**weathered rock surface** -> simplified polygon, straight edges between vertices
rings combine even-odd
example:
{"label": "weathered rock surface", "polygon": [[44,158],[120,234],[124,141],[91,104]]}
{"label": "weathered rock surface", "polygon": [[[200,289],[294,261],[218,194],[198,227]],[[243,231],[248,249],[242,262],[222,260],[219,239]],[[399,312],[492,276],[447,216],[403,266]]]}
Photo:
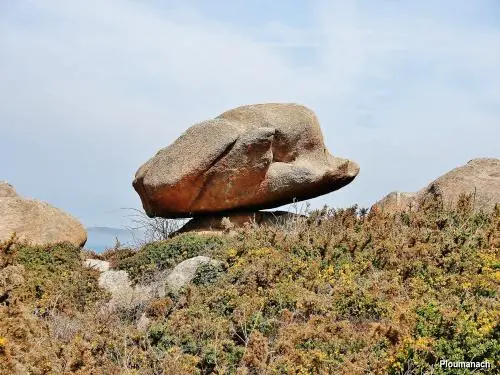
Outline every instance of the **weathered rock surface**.
{"label": "weathered rock surface", "polygon": [[174,268],[167,277],[166,283],[171,290],[177,291],[192,281],[196,274],[198,267],[205,264],[209,264],[215,266],[220,265],[220,261],[214,260],[209,257],[203,256],[198,256],[186,260],[180,263],[176,266]]}
{"label": "weathered rock surface", "polygon": [[61,242],[68,242],[78,246],[83,246],[87,238],[87,233],[81,223],[74,217],[44,202],[36,200],[25,199],[19,196],[15,191],[12,186],[4,182],[0,182],[0,241],[8,240],[14,231],[19,239],[28,241],[35,245],[43,245]]}
{"label": "weathered rock surface", "polygon": [[95,269],[101,272],[109,271],[110,267],[110,263],[108,261],[104,261],[96,259],[86,259],[84,263],[86,267]]}
{"label": "weathered rock surface", "polygon": [[103,271],[102,270],[99,279],[99,286],[105,289],[110,292],[113,296],[122,295],[133,295],[133,289],[127,272],[123,270],[113,270],[107,269]]}
{"label": "weathered rock surface", "polygon": [[0,198],[6,198],[11,197],[9,198],[18,197],[18,195],[17,193],[11,184],[8,183],[3,181],[0,181]]}
{"label": "weathered rock surface", "polygon": [[399,211],[412,210],[416,208],[416,201],[417,193],[403,192],[395,191],[390,193],[372,206],[372,209],[379,209],[388,212],[394,212]]}
{"label": "weathered rock surface", "polygon": [[326,149],[318,120],[310,109],[296,104],[259,104],[235,108],[222,114],[216,118],[194,125],[171,145],[161,150],[137,171],[133,184],[142,201],[145,210],[149,216],[176,217],[187,217],[233,210],[251,211],[276,207],[296,201],[308,199],[337,190],[351,182],[359,172],[359,167],[355,162],[332,156]]}
{"label": "weathered rock surface", "polygon": [[151,319],[147,317],[146,313],[142,313],[136,324],[136,328],[141,332],[146,332],[149,327],[151,324]]}
{"label": "weathered rock surface", "polygon": [[108,304],[108,307],[113,309],[127,307],[143,303],[152,298],[160,292],[157,290],[156,285],[142,285],[140,284],[133,286],[131,281],[127,272],[123,270],[119,270],[111,269],[109,261],[103,261],[96,259],[86,259],[84,262],[84,266],[98,270],[100,273],[98,282],[100,287],[106,290],[111,294],[111,298]]}
{"label": "weathered rock surface", "polygon": [[267,225],[280,225],[285,223],[286,221],[307,218],[303,215],[300,215],[285,211],[258,211],[256,212],[242,212],[232,213],[210,216],[201,216],[192,219],[188,222],[179,230],[175,234],[190,232],[225,231],[254,225],[262,226]]}
{"label": "weathered rock surface", "polygon": [[448,206],[456,204],[461,194],[473,194],[474,210],[492,210],[496,204],[500,204],[500,159],[490,158],[479,158],[469,161],[466,165],[455,168],[432,182],[427,186],[416,193],[405,193],[393,192],[375,204],[374,208],[389,212],[404,210],[411,208],[417,208],[426,200],[430,198],[436,198]]}
{"label": "weathered rock surface", "polygon": [[221,262],[205,256],[198,256],[186,260],[176,265],[172,270],[160,273],[150,283],[133,285],[127,272],[123,270],[110,269],[110,262],[94,259],[86,259],[83,264],[89,268],[94,268],[100,272],[98,283],[100,287],[111,293],[111,299],[107,306],[111,308],[129,307],[135,304],[139,304],[144,303],[152,298],[165,296],[165,287],[175,292],[179,290],[191,282],[195,276],[198,268],[202,265],[209,264],[217,267]]}
{"label": "weathered rock surface", "polygon": [[500,204],[500,159],[488,158],[472,159],[465,165],[454,169],[432,182],[424,191],[419,194],[420,200],[432,195],[437,196],[443,200],[446,204],[452,204],[457,202],[460,194],[474,194],[474,200],[475,210],[490,210],[494,208],[495,204]]}

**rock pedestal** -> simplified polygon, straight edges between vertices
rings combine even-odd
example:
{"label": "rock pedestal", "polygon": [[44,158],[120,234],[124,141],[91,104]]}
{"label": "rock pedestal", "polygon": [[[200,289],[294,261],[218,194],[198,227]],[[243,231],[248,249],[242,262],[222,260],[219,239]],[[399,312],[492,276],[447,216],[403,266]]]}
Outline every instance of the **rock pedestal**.
{"label": "rock pedestal", "polygon": [[290,220],[298,220],[306,218],[306,216],[284,211],[258,211],[256,212],[240,212],[234,213],[230,212],[218,215],[200,216],[194,218],[189,221],[179,230],[175,234],[175,235],[187,232],[229,231],[247,226],[257,226],[270,225],[272,226],[281,225]]}

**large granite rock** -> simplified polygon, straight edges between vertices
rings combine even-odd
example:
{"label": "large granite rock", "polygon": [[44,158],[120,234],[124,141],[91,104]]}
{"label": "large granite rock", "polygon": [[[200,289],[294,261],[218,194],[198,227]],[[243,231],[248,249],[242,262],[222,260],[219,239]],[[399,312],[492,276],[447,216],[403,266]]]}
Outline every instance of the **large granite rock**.
{"label": "large granite rock", "polygon": [[455,168],[432,182],[427,186],[416,193],[405,193],[395,192],[391,193],[375,204],[372,208],[388,212],[393,212],[403,210],[418,208],[422,203],[428,199],[436,199],[441,201],[447,206],[451,206],[457,203],[461,194],[473,194],[473,202],[475,211],[483,210],[488,211],[493,209],[496,204],[500,204],[500,159],[490,158],[479,158],[469,161],[466,165]]}
{"label": "large granite rock", "polygon": [[417,193],[403,192],[395,191],[390,193],[386,196],[377,202],[372,206],[372,209],[379,209],[386,212],[395,212],[399,211],[412,210],[416,208]]}
{"label": "large granite rock", "polygon": [[318,120],[310,109],[296,104],[259,104],[240,107],[226,112],[214,119],[194,125],[171,145],[161,150],[137,171],[133,185],[140,196],[146,213],[150,216],[174,217],[186,217],[235,210],[251,211],[276,207],[286,204],[319,196],[341,188],[351,182],[359,172],[359,166],[354,162],[330,155],[325,146]]}
{"label": "large granite rock", "polygon": [[0,198],[10,198],[19,197],[12,185],[4,181],[0,181]]}
{"label": "large granite rock", "polygon": [[86,231],[80,222],[70,215],[52,206],[47,203],[36,200],[24,199],[17,194],[11,185],[4,182],[0,182],[0,241],[5,241],[15,232],[17,236],[20,240],[25,240],[35,245],[43,245],[62,242],[68,242],[81,247],[85,244],[87,237]]}

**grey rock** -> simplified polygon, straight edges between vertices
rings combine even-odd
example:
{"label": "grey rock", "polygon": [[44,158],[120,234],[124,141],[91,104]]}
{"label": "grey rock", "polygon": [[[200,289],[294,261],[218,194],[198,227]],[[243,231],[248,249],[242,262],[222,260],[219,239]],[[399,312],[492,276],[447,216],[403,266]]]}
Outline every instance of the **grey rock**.
{"label": "grey rock", "polygon": [[127,272],[123,270],[108,270],[101,273],[99,280],[99,286],[107,290],[113,294],[117,294],[126,293],[132,292],[132,288],[130,280]]}
{"label": "grey rock", "polygon": [[109,262],[96,259],[86,259],[85,262],[85,266],[87,267],[96,269],[101,272],[108,271],[110,267],[110,263]]}
{"label": "grey rock", "polygon": [[142,332],[146,332],[151,323],[151,320],[147,317],[145,313],[143,313],[138,320],[136,324],[137,329]]}
{"label": "grey rock", "polygon": [[216,266],[221,264],[221,261],[214,260],[209,257],[203,256],[198,256],[186,260],[180,263],[176,266],[174,268],[166,278],[166,283],[169,288],[173,291],[177,291],[188,284],[192,281],[196,274],[197,269],[202,265],[206,264],[210,264]]}

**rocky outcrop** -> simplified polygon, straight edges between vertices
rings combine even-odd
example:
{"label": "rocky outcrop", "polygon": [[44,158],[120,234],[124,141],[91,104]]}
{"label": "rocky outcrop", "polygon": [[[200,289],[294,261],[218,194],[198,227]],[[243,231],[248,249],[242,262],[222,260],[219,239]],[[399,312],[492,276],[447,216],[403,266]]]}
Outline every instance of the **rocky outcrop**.
{"label": "rocky outcrop", "polygon": [[110,263],[108,261],[104,261],[96,259],[87,259],[84,264],[86,267],[95,269],[101,272],[109,271],[110,267]]}
{"label": "rocky outcrop", "polygon": [[145,303],[154,297],[162,293],[164,294],[164,290],[160,290],[159,285],[143,285],[141,284],[133,285],[127,272],[122,270],[111,269],[110,262],[96,259],[86,259],[84,265],[89,268],[92,268],[100,272],[98,282],[99,286],[109,292],[111,296],[106,308],[113,310],[137,306]]}
{"label": "rocky outcrop", "polygon": [[330,155],[325,146],[318,120],[310,109],[296,104],[259,104],[240,107],[226,112],[214,119],[194,125],[171,145],[161,150],[137,171],[133,184],[142,201],[143,206],[148,216],[175,217],[188,217],[232,211],[257,211],[319,196],[341,188],[351,182],[358,175],[359,167],[355,162]]}
{"label": "rocky outcrop", "polygon": [[461,194],[473,194],[474,210],[492,210],[496,204],[500,204],[500,159],[488,158],[472,159],[465,165],[454,169],[432,182],[429,186],[419,193],[419,203],[428,197],[434,196],[441,200],[446,204],[453,204],[457,202]]}
{"label": "rocky outcrop", "polygon": [[186,260],[180,263],[176,266],[174,268],[167,277],[166,282],[167,286],[174,292],[179,290],[191,282],[195,276],[197,271],[200,266],[207,264],[217,266],[221,264],[221,262],[210,258],[205,256],[198,256]]}
{"label": "rocky outcrop", "polygon": [[4,181],[0,181],[0,198],[12,198],[19,197],[12,185]]}
{"label": "rocky outcrop", "polygon": [[110,269],[110,262],[96,259],[85,259],[84,264],[87,268],[92,268],[100,272],[98,283],[100,287],[110,292],[111,298],[107,307],[118,308],[146,302],[152,298],[165,296],[165,286],[171,291],[176,292],[191,282],[196,275],[198,268],[203,265],[221,266],[221,262],[205,256],[197,256],[183,261],[176,265],[173,269],[156,275],[157,278],[148,284],[139,284],[133,285],[127,272],[123,270]]}
{"label": "rocky outcrop", "polygon": [[395,191],[390,193],[382,199],[372,206],[372,209],[379,209],[383,211],[390,212],[402,211],[409,210],[413,210],[416,206],[415,200],[416,202],[417,193],[412,193]]}
{"label": "rocky outcrop", "polygon": [[68,242],[78,246],[83,246],[86,242],[87,234],[81,223],[74,217],[46,203],[37,200],[25,199],[21,197],[17,194],[12,186],[4,182],[0,182],[0,241],[6,241],[14,232],[20,240],[24,240],[36,245],[44,245],[62,242]]}
{"label": "rocky outcrop", "polygon": [[496,204],[500,204],[500,159],[490,158],[479,158],[469,161],[466,165],[455,168],[432,182],[427,186],[416,193],[403,193],[393,192],[375,204],[372,208],[382,210],[387,212],[391,212],[420,207],[427,199],[436,199],[448,207],[457,203],[461,194],[472,194],[473,208],[476,211],[483,210],[488,211],[493,209]]}

